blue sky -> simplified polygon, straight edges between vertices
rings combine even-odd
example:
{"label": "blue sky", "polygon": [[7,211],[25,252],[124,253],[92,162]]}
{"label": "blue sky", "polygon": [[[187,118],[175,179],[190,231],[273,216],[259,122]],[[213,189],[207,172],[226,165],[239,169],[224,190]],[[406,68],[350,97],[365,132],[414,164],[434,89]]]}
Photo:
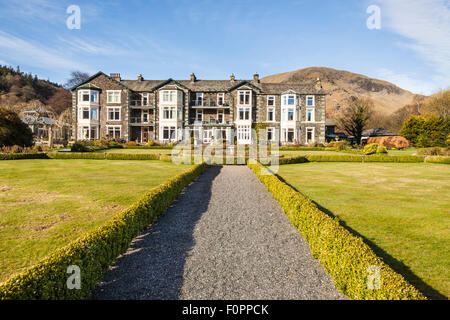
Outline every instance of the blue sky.
{"label": "blue sky", "polygon": [[[20,65],[21,70],[61,83],[66,81],[72,69],[94,73],[100,70],[106,73],[121,73],[122,78],[135,79],[140,72],[148,79],[187,79],[192,71],[200,79],[227,79],[232,72],[238,78],[251,78],[255,71],[262,76],[313,66],[324,66],[364,74],[371,77],[387,80],[416,93],[428,94],[450,86],[450,0],[300,0],[286,1],[264,0],[238,0],[100,1],[0,0],[0,63],[15,66]],[[365,12],[370,4],[381,8],[381,30],[368,30],[366,20],[371,15]],[[65,10],[71,5],[78,5],[81,10],[81,29],[68,29],[65,22],[70,15]]]}

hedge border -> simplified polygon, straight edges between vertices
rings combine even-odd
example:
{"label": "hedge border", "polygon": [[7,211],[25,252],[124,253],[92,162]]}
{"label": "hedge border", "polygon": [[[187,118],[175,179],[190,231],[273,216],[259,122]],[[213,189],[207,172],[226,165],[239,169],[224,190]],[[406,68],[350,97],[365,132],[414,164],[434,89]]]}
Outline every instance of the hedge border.
{"label": "hedge border", "polygon": [[[322,265],[332,278],[336,287],[351,299],[363,300],[368,299],[380,300],[405,299],[423,300],[427,298],[400,275],[383,262],[361,238],[354,235],[342,226],[337,219],[334,219],[321,210],[308,198],[283,182],[265,167],[258,163],[248,165],[279,204],[288,217],[291,223],[295,226],[308,242],[313,257],[319,260]],[[367,285],[369,266],[377,266],[380,271],[380,289],[369,289]]]}
{"label": "hedge border", "polygon": [[34,159],[48,159],[48,156],[44,153],[0,153],[0,160],[15,160]]}
{"label": "hedge border", "polygon": [[[170,179],[147,193],[138,201],[95,230],[62,247],[34,266],[0,284],[0,300],[59,299],[78,299],[89,298],[99,279],[101,279],[107,271],[110,264],[121,254],[127,250],[132,239],[141,233],[157,218],[167,210],[183,189],[204,171],[207,165],[203,163],[192,168],[177,176]],[[71,275],[66,272],[69,265],[76,265],[80,267],[81,273],[81,289],[68,289],[66,284],[67,278]]]}
{"label": "hedge border", "polygon": [[282,165],[286,164],[290,164],[310,162],[357,162],[361,163],[366,162],[384,162],[407,163],[417,163],[424,162],[424,157],[418,156],[395,156],[373,155],[303,155],[301,156],[295,156],[280,158],[279,164]]}
{"label": "hedge border", "polygon": [[449,164],[450,164],[450,157],[444,156],[428,156],[425,158],[425,162],[432,163]]}

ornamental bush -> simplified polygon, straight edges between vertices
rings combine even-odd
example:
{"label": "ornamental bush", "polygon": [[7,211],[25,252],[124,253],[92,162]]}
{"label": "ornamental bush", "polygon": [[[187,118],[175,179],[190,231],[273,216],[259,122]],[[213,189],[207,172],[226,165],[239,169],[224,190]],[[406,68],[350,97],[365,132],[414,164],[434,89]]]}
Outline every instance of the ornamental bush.
{"label": "ornamental bush", "polygon": [[369,155],[374,154],[376,153],[379,146],[379,144],[377,143],[373,143],[369,144],[366,144],[368,145],[364,146],[363,152],[365,155]]}
{"label": "ornamental bush", "polygon": [[385,146],[379,145],[376,151],[377,154],[387,154],[388,152],[386,147]]}
{"label": "ornamental bush", "polygon": [[[400,275],[383,262],[360,237],[355,236],[342,226],[339,222],[322,211],[308,198],[281,181],[260,164],[248,165],[279,204],[288,217],[290,221],[304,237],[308,243],[313,257],[319,260],[322,265],[334,280],[334,285],[351,299],[380,299],[384,300],[401,299],[426,299],[416,288],[412,286]],[[372,290],[368,284],[372,284],[369,270],[379,270],[380,274],[379,288]]]}

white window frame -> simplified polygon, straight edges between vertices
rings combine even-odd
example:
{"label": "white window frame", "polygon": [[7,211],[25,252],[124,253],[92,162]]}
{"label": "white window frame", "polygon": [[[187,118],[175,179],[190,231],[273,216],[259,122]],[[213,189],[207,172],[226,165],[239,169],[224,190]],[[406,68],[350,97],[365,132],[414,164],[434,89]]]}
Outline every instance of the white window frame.
{"label": "white window frame", "polygon": [[[267,106],[270,107],[275,107],[275,96],[271,95],[269,96],[267,96]],[[271,101],[272,99],[273,103],[272,105],[270,104],[269,104],[270,99]]]}
{"label": "white window frame", "polygon": [[[225,103],[225,94],[223,93],[218,93],[217,96],[217,105],[219,106],[223,106]],[[222,99],[222,103],[219,102],[220,98]]]}
{"label": "white window frame", "polygon": [[[243,106],[238,108],[238,112],[237,116],[239,121],[250,121],[252,120],[251,107],[243,107]],[[244,117],[242,119],[241,116],[241,109],[243,112]],[[246,112],[248,112],[248,118],[245,117]]]}
{"label": "white window frame", "polygon": [[[149,104],[149,93],[141,93],[141,105],[144,106],[148,106]],[[144,102],[145,97],[147,99],[147,103],[145,105]]]}
{"label": "white window frame", "polygon": [[160,104],[176,104],[178,100],[178,95],[177,91],[179,90],[161,90],[160,95]]}
{"label": "white window frame", "polygon": [[[277,140],[275,138],[275,127],[268,127],[267,129],[266,136],[266,140],[269,141],[273,141]],[[269,139],[269,131],[271,134],[271,139]]]}
{"label": "white window frame", "polygon": [[[107,107],[107,121],[121,121],[121,107],[119,106],[117,107]],[[114,109],[118,109],[119,111],[119,119],[111,119],[110,116],[110,110],[113,109],[114,116],[114,118],[116,114],[116,110]]]}
{"label": "white window frame", "polygon": [[[315,109],[313,108],[308,108],[306,109],[305,118],[305,122],[315,122]],[[308,112],[311,112],[311,118],[309,121],[308,118]]]}
{"label": "white window frame", "polygon": [[[298,98],[296,94],[292,93],[288,94],[283,94],[281,99],[282,103],[282,106],[290,107],[294,107],[297,106],[298,102]],[[289,104],[289,97],[290,97],[293,96],[294,98],[294,102],[293,104]]]}
{"label": "white window frame", "polygon": [[[121,90],[107,90],[107,104],[114,104],[121,103]],[[117,93],[118,95],[118,101],[110,101],[110,97],[116,97]]]}
{"label": "white window frame", "polygon": [[[90,111],[89,114],[90,120],[97,121],[99,120],[99,108],[97,107],[91,107],[89,111]],[[96,116],[94,119],[92,116],[92,112],[95,108],[96,112]]]}
{"label": "white window frame", "polygon": [[[203,106],[204,100],[204,94],[202,93],[196,93],[195,104],[197,106]],[[200,104],[197,102],[201,101],[201,103]]]}
{"label": "white window frame", "polygon": [[[315,107],[315,96],[313,95],[307,95],[306,98],[306,107]],[[309,103],[308,105],[309,99],[310,98],[312,98],[312,102],[311,106]]]}
{"label": "white window frame", "polygon": [[[161,129],[162,136],[161,137],[163,141],[176,141],[177,139],[177,130],[176,126],[162,126]],[[167,129],[169,138],[164,138],[164,133],[165,129],[166,131]],[[171,132],[174,132],[174,137],[172,138]]]}
{"label": "white window frame", "polygon": [[[203,109],[197,109],[195,113],[195,121],[201,121],[203,122]],[[199,113],[201,115],[201,119],[199,120],[198,117]]]}
{"label": "white window frame", "polygon": [[[251,106],[252,104],[252,91],[250,90],[239,90],[238,93],[238,99],[237,104],[243,106]],[[244,103],[241,103],[241,95],[244,95]],[[247,94],[249,96],[249,100],[248,103],[245,103],[246,98]]]}
{"label": "white window frame", "polygon": [[[315,141],[315,127],[306,127],[305,134],[305,142],[308,143],[312,142],[313,144]],[[308,132],[311,132],[312,134],[312,140],[310,141],[308,141]]]}
{"label": "white window frame", "polygon": [[[116,131],[116,129],[118,129],[119,135],[118,139],[120,139],[122,136],[122,126],[120,125],[106,125],[106,134],[110,136],[108,137],[116,139],[115,135]],[[110,129],[113,129],[114,134],[112,135],[114,136],[109,135],[109,133]]]}
{"label": "white window frame", "polygon": [[[164,120],[176,120],[177,118],[177,108],[174,106],[165,106],[161,107],[161,118]],[[168,112],[169,117],[166,117],[165,112],[165,111],[169,111]]]}
{"label": "white window frame", "polygon": [[[224,110],[222,109],[218,109],[217,112],[217,122],[220,124],[224,124],[225,122]],[[222,120],[223,121],[219,122],[219,114],[223,115],[222,116]]]}
{"label": "white window frame", "polygon": [[[267,108],[266,121],[267,122],[275,122],[275,107],[273,106],[271,106]],[[269,115],[270,111],[272,114],[272,120],[269,119]]]}

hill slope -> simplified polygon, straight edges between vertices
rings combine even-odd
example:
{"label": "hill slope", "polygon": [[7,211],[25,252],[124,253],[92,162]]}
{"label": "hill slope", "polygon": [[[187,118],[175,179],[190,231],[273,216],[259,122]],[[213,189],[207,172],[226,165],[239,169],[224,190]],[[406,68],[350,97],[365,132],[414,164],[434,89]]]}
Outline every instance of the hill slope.
{"label": "hill slope", "polygon": [[310,83],[320,78],[324,89],[330,93],[327,97],[327,117],[335,118],[341,109],[340,107],[345,106],[352,97],[364,96],[369,97],[374,101],[375,107],[375,111],[380,114],[387,115],[391,114],[406,105],[412,103],[415,94],[400,88],[393,84],[386,81],[370,78],[363,75],[335,69],[322,67],[309,67],[311,68],[300,69],[295,71],[271,75],[261,79],[262,82],[275,83],[289,82],[300,83]]}
{"label": "hill slope", "polygon": [[70,92],[59,85],[46,80],[37,79],[37,76],[33,76],[12,68],[0,65],[0,106],[8,108],[20,113],[25,110],[44,106],[48,107],[57,114],[60,114],[71,107],[71,96]]}

